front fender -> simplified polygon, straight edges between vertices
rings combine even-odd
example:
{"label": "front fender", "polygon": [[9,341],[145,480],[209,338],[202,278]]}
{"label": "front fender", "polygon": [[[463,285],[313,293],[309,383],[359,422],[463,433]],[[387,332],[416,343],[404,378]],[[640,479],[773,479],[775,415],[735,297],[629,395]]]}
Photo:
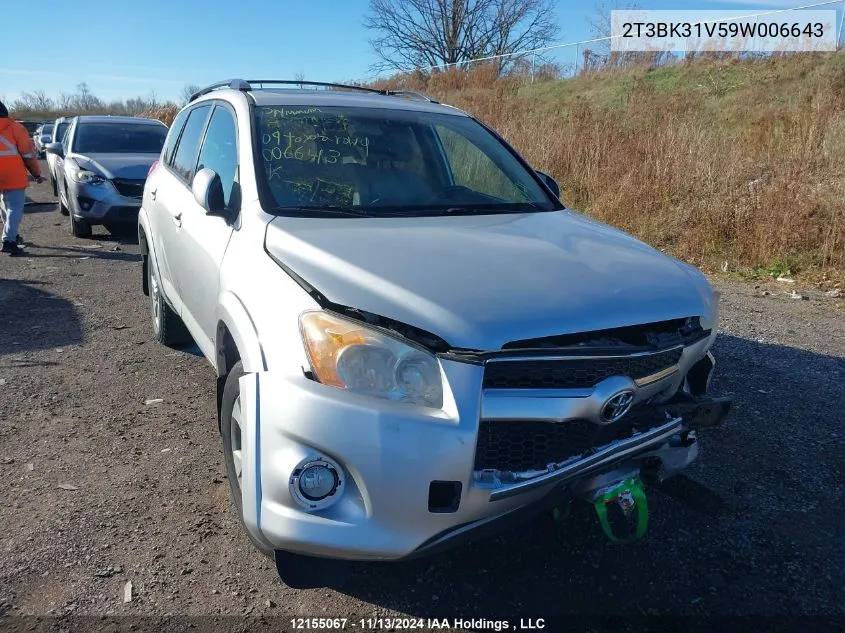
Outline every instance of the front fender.
{"label": "front fender", "polygon": [[219,376],[226,366],[223,336],[228,329],[238,351],[245,373],[254,373],[268,370],[265,355],[255,324],[238,296],[230,291],[225,291],[219,298],[219,313],[216,348],[217,352],[216,366]]}

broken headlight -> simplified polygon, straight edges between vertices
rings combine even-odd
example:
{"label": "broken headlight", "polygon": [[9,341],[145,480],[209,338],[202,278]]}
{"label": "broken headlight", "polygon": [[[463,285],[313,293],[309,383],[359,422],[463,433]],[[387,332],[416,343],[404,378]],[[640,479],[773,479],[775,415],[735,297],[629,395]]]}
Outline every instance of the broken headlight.
{"label": "broken headlight", "polygon": [[309,311],[300,316],[300,326],[303,340],[315,378],[322,383],[351,391],[402,402],[436,408],[443,407],[443,389],[439,363],[434,355],[375,329],[322,311]]}

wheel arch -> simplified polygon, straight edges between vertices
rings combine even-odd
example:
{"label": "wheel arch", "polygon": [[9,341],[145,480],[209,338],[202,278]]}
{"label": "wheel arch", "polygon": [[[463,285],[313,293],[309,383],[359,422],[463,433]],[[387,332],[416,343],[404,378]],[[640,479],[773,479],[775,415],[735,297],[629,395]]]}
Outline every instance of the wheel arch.
{"label": "wheel arch", "polygon": [[138,231],[138,241],[142,258],[142,290],[144,295],[149,297],[149,286],[148,275],[150,262],[149,261],[149,246],[146,231],[143,225],[139,222]]}
{"label": "wheel arch", "polygon": [[219,305],[219,315],[215,340],[217,384],[218,419],[225,380],[232,368],[238,361],[242,362],[243,368],[246,373],[262,372],[267,370],[265,355],[254,323],[240,299],[232,292],[222,294]]}

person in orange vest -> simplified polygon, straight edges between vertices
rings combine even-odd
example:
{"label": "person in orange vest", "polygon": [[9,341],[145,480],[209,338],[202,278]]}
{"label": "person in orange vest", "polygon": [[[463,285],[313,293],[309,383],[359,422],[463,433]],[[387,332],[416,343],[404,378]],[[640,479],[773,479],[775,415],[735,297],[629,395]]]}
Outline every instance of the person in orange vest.
{"label": "person in orange vest", "polygon": [[0,101],[0,206],[3,212],[4,220],[2,252],[12,255],[17,255],[23,252],[18,245],[18,230],[23,216],[26,197],[25,191],[29,181],[27,171],[40,183],[44,181],[41,175],[34,145],[26,129],[20,124],[9,118],[7,107]]}

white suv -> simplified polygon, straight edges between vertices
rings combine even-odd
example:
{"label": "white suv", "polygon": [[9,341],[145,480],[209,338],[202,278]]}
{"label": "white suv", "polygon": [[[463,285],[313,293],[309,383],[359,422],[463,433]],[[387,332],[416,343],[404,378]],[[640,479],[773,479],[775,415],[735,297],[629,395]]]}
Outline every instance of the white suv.
{"label": "white suv", "polygon": [[717,332],[717,298],[700,272],[620,232],[563,207],[555,181],[529,167],[507,143],[466,113],[418,95],[316,83],[295,91],[285,85],[304,82],[247,82],[238,79],[202,89],[176,117],[159,160],[147,178],[139,220],[145,292],[150,298],[155,335],[164,344],[178,344],[191,336],[216,370],[220,430],[234,504],[253,543],[274,557],[281,577],[293,587],[337,583],[346,560],[397,560],[432,552],[487,529],[550,507],[573,495],[591,500],[618,481],[664,479],[689,465],[698,454],[697,430],[721,422],[730,403],[705,396],[715,363],[709,350]]}

